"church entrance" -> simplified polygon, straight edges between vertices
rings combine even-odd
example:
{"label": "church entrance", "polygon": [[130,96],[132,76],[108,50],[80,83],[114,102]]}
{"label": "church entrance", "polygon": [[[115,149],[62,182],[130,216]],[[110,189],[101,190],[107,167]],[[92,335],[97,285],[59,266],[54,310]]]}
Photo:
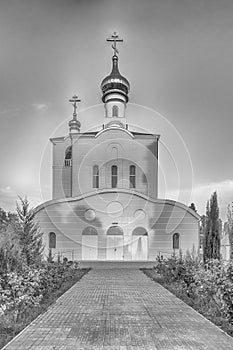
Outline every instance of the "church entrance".
{"label": "church entrance", "polygon": [[93,227],[89,226],[84,229],[82,233],[82,260],[97,260],[98,256],[98,235],[97,230]]}
{"label": "church entrance", "polygon": [[108,229],[107,234],[107,248],[106,246],[107,252],[107,260],[123,260],[123,231],[121,227],[117,226],[112,226]]}
{"label": "church entrance", "polygon": [[138,227],[134,229],[132,233],[132,260],[147,260],[148,258],[148,235],[146,229],[142,227]]}

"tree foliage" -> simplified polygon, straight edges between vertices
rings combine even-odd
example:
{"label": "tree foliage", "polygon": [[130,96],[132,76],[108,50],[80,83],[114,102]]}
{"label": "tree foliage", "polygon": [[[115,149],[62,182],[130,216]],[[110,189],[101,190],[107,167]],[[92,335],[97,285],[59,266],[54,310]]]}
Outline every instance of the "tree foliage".
{"label": "tree foliage", "polygon": [[8,216],[6,212],[1,208],[0,209],[0,231],[4,230],[7,226],[8,224]]}
{"label": "tree foliage", "polygon": [[210,201],[207,202],[206,211],[206,216],[204,226],[203,252],[204,263],[211,259],[220,259],[220,235],[219,214],[219,210],[217,198],[217,194],[215,191],[211,196]]}
{"label": "tree foliage", "polygon": [[29,203],[26,197],[24,199],[19,196],[20,203],[17,202],[17,217],[18,219],[15,224],[17,229],[17,233],[19,238],[19,243],[21,247],[22,251],[22,255],[25,259],[28,266],[40,263],[42,258],[43,248],[42,236],[43,234],[40,230],[39,226],[37,222],[35,222],[35,213],[33,209],[29,209]]}
{"label": "tree foliage", "polygon": [[227,233],[229,238],[230,250],[230,259],[233,259],[233,220],[232,209],[230,205],[228,205],[227,212]]}
{"label": "tree foliage", "polygon": [[3,275],[10,272],[15,270],[22,269],[23,261],[21,254],[21,248],[19,244],[19,241],[14,231],[12,231],[8,226],[6,229],[1,231],[0,240],[0,262],[1,260],[0,269],[0,274]]}

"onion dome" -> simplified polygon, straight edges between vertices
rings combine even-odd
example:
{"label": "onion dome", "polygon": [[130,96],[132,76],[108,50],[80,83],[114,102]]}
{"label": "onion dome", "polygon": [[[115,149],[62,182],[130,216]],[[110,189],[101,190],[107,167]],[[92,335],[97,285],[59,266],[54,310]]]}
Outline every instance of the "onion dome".
{"label": "onion dome", "polygon": [[73,116],[73,119],[69,121],[69,129],[70,133],[75,133],[80,131],[81,123],[78,121],[76,116]]}
{"label": "onion dome", "polygon": [[112,58],[112,60],[113,64],[111,74],[106,77],[103,80],[101,84],[101,88],[103,93],[102,101],[105,102],[105,98],[108,94],[113,93],[119,93],[125,96],[126,102],[128,102],[128,93],[130,89],[130,85],[127,79],[120,74],[118,67],[118,56],[114,54]]}

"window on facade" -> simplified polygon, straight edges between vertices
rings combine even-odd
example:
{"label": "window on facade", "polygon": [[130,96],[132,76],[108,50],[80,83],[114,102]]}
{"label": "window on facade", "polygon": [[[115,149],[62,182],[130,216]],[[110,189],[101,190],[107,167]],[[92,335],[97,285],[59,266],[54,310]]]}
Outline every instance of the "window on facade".
{"label": "window on facade", "polygon": [[141,236],[148,235],[147,230],[143,227],[137,227],[133,230],[132,235],[135,236]]}
{"label": "window on facade", "polygon": [[176,232],[173,236],[173,249],[179,249],[180,247],[180,235],[177,233]]}
{"label": "window on facade", "polygon": [[67,148],[65,154],[65,166],[71,166],[72,160],[72,150],[71,146]]}
{"label": "window on facade", "polygon": [[112,117],[118,117],[118,106],[114,105],[112,108]]}
{"label": "window on facade", "polygon": [[93,188],[99,188],[99,167],[98,165],[94,165],[93,168]]}
{"label": "window on facade", "polygon": [[93,227],[91,226],[89,226],[83,229],[85,230],[82,231],[82,235],[98,235],[98,234],[97,230]]}
{"label": "window on facade", "polygon": [[111,186],[112,188],[116,188],[117,187],[117,183],[118,169],[116,165],[113,165],[111,168]]}
{"label": "window on facade", "polygon": [[136,188],[136,167],[133,165],[131,165],[129,169],[129,174],[130,188]]}
{"label": "window on facade", "polygon": [[55,248],[56,248],[56,234],[54,232],[50,232],[49,235],[49,247],[50,249]]}

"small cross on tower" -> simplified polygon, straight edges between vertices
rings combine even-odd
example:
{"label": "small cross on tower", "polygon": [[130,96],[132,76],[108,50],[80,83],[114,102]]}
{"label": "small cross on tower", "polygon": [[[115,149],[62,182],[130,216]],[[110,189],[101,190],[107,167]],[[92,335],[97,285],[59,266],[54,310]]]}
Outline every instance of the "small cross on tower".
{"label": "small cross on tower", "polygon": [[74,108],[73,116],[76,117],[77,115],[77,103],[82,101],[78,98],[79,97],[75,95],[68,101],[71,102]]}
{"label": "small cross on tower", "polygon": [[112,47],[114,51],[114,55],[117,56],[118,52],[119,54],[116,44],[118,42],[123,42],[123,39],[120,39],[118,35],[117,35],[115,31],[114,34],[110,37],[112,38],[107,38],[106,41],[111,42],[113,42]]}

